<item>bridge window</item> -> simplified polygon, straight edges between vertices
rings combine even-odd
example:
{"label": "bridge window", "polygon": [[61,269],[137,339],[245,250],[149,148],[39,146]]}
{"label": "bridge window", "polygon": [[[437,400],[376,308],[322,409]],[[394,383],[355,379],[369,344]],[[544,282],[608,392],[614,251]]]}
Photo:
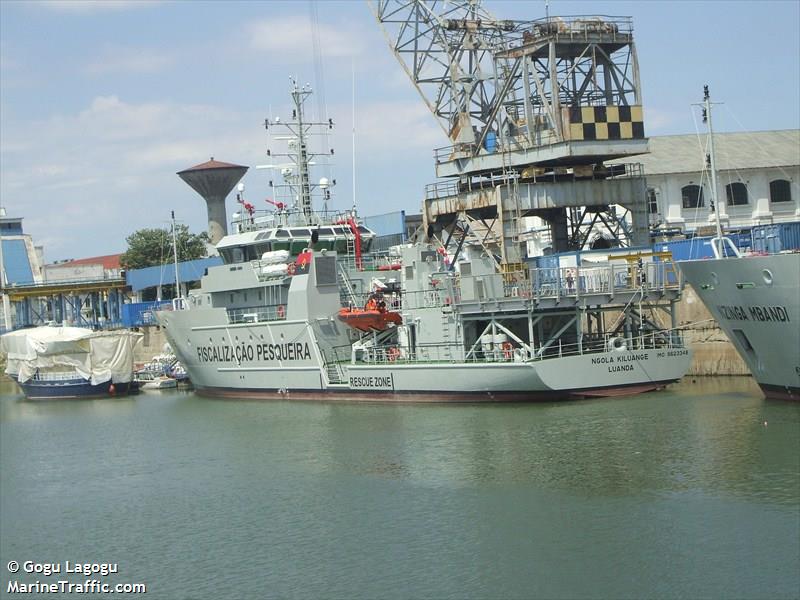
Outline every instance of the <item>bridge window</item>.
{"label": "bridge window", "polygon": [[682,203],[682,207],[687,209],[704,207],[703,191],[701,186],[695,185],[688,185],[681,188]]}
{"label": "bridge window", "polygon": [[791,202],[791,185],[788,180],[778,179],[770,182],[770,201],[774,203],[777,202]]}
{"label": "bridge window", "polygon": [[728,205],[732,206],[743,205],[748,205],[748,194],[746,185],[741,182],[734,182],[726,185],[726,193]]}

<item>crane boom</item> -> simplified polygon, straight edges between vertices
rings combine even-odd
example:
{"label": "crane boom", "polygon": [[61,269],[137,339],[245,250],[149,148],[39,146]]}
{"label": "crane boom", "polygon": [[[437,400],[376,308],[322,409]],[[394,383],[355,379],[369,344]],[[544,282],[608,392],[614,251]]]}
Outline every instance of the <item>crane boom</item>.
{"label": "crane boom", "polygon": [[379,23],[394,54],[446,134],[453,143],[473,144],[486,135],[488,129],[498,131],[502,124],[494,123],[498,116],[493,108],[497,102],[497,91],[503,88],[503,80],[509,59],[503,58],[496,62],[494,54],[508,43],[507,36],[519,29],[518,21],[498,20],[481,6],[480,0],[378,0],[368,2]]}

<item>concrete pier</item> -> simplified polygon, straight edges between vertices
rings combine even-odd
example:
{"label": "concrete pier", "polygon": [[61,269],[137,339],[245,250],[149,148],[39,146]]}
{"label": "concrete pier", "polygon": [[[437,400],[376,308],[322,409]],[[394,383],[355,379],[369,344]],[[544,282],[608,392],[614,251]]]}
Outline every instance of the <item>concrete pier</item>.
{"label": "concrete pier", "polygon": [[678,304],[678,310],[684,338],[694,353],[690,369],[687,375],[704,376],[750,375],[750,371],[731,343],[699,299],[691,286],[687,285]]}

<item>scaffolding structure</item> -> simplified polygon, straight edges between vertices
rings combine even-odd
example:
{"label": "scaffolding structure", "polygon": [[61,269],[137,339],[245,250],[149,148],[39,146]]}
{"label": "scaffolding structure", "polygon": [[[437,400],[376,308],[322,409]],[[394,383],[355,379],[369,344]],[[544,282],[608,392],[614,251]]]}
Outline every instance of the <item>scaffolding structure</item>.
{"label": "scaffolding structure", "polygon": [[[427,196],[422,217],[436,231],[451,229],[454,223],[472,218],[488,226],[494,221],[501,242],[497,250],[502,264],[514,265],[524,260],[523,218],[536,216],[547,224],[554,252],[583,249],[598,236],[591,234],[601,224],[604,238],[610,246],[638,246],[649,242],[644,175],[607,162],[648,152],[644,129],[639,71],[631,21],[628,17],[586,16],[524,20],[498,20],[476,0],[379,0],[370,5],[396,57],[449,139],[450,145],[434,150],[437,176],[451,180]],[[440,193],[449,186],[449,194]]]}
{"label": "scaffolding structure", "polygon": [[125,277],[112,279],[50,282],[9,286],[4,290],[10,300],[16,328],[51,324],[55,323],[95,329],[122,327],[122,305],[130,300],[126,290],[127,286]]}

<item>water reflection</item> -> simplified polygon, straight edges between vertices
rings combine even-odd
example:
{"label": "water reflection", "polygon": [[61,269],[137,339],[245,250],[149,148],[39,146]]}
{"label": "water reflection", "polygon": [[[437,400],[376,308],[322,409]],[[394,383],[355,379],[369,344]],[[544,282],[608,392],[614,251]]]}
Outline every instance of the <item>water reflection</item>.
{"label": "water reflection", "polygon": [[762,497],[767,487],[772,502],[796,502],[799,494],[800,451],[799,407],[764,401],[756,388],[745,378],[741,381],[704,381],[682,385],[663,392],[631,398],[599,400],[544,405],[486,406],[396,406],[326,405],[319,410],[328,417],[310,422],[313,460],[305,466],[319,472],[343,472],[355,475],[401,479],[428,486],[471,486],[487,484],[524,484],[565,490],[589,497],[674,492],[692,489],[724,490],[737,494]]}
{"label": "water reflection", "polygon": [[176,391],[93,401],[28,403],[6,382],[0,384],[0,554],[5,561],[25,557],[119,559],[131,579],[150,582],[149,597],[260,598],[262,590],[243,587],[258,581],[276,597],[593,597],[796,596],[800,497],[800,406],[764,401],[749,379],[689,381],[664,392],[628,398],[531,405],[377,405],[214,400]]}
{"label": "water reflection", "polygon": [[90,417],[117,416],[126,412],[130,414],[134,407],[135,397],[130,395],[99,398],[83,398],[27,400],[18,385],[11,380],[0,376],[0,420],[31,419],[43,419],[55,417]]}

